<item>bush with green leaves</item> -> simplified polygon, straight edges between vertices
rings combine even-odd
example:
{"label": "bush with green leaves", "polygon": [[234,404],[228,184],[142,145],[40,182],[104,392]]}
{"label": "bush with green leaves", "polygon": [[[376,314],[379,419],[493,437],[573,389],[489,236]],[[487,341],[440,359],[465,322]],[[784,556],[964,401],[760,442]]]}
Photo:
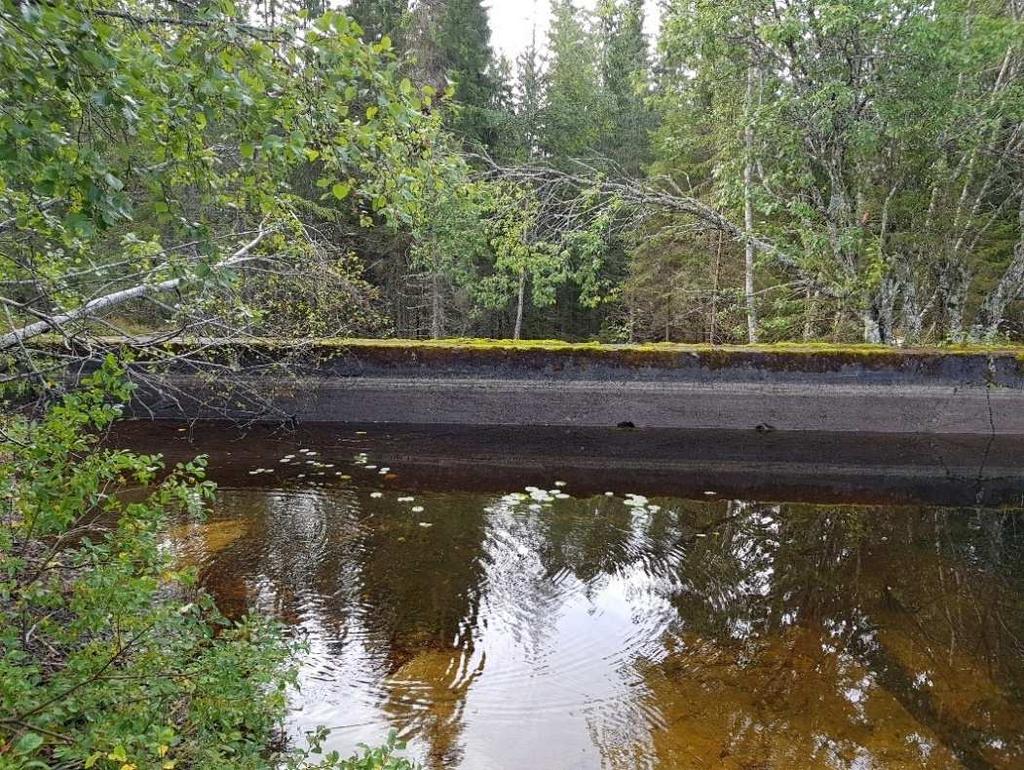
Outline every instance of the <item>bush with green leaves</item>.
{"label": "bush with green leaves", "polygon": [[255,613],[230,623],[196,583],[194,573],[177,565],[162,533],[170,516],[201,516],[215,493],[201,458],[166,471],[160,457],[105,448],[100,435],[118,418],[130,389],[112,358],[36,422],[12,416],[0,417],[0,734],[0,770],[39,768],[89,768],[124,770],[244,769],[289,767],[408,769],[408,763],[394,757],[395,741],[352,760],[318,753],[324,733],[312,736],[311,748],[289,748],[282,737],[288,687],[295,685],[295,645],[280,625]]}

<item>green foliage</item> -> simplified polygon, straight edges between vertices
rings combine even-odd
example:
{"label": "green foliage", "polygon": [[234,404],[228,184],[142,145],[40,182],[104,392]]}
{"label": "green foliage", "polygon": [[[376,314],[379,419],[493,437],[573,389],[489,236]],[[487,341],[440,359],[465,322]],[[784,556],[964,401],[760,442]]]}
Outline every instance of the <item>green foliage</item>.
{"label": "green foliage", "polygon": [[[929,322],[938,337],[960,338],[972,313],[992,316],[990,296],[1001,276],[978,261],[986,248],[998,248],[1007,284],[1020,292],[1013,261],[1024,259],[1022,232],[1000,236],[1000,227],[1019,218],[1021,165],[1013,159],[1024,108],[1019,41],[1022,20],[1018,11],[1000,4],[871,0],[826,5],[794,0],[773,7],[742,0],[673,4],[665,17],[660,44],[663,68],[658,101],[663,120],[657,135],[657,169],[682,181],[717,209],[740,221],[746,193],[753,200],[755,232],[789,256],[787,268],[841,315],[856,318],[870,339],[920,338]],[[780,262],[765,254],[758,267],[767,281],[781,281]],[[806,300],[783,304],[803,316]],[[754,170],[748,185],[743,168],[749,159]],[[753,140],[749,150],[744,146],[748,129]]]}
{"label": "green foliage", "polygon": [[537,230],[537,218],[539,203],[529,192],[514,186],[497,185],[492,191],[491,212],[488,223],[488,235],[495,254],[493,273],[482,280],[478,288],[479,300],[488,307],[503,307],[516,295],[521,282],[529,287],[533,303],[537,308],[551,305],[555,300],[555,289],[569,279],[569,270],[564,251],[557,244],[539,237]]}
{"label": "green foliage", "polygon": [[[126,770],[183,770],[187,768],[260,768],[309,766],[317,746],[299,752],[279,747],[287,687],[296,684],[290,661],[295,648],[276,624],[254,614],[229,623],[217,611],[210,597],[195,586],[195,573],[180,568],[161,535],[169,516],[201,516],[213,493],[202,458],[165,471],[160,458],[101,447],[100,435],[118,416],[129,391],[120,368],[110,358],[82,387],[51,408],[40,422],[5,417],[0,452],[0,615],[0,767],[4,770],[57,767]],[[350,762],[332,754],[315,760],[323,768],[409,768],[394,756],[394,739],[387,745]]]}
{"label": "green foliage", "polygon": [[353,0],[344,9],[346,14],[355,20],[362,30],[364,39],[371,42],[380,41],[387,37],[395,49],[402,52],[405,48],[407,31],[409,23],[409,6],[407,0]]}
{"label": "green foliage", "polygon": [[[194,13],[166,14],[162,3],[91,0],[85,3],[5,2],[0,8],[0,100],[10,107],[0,115],[0,248],[0,278],[30,280],[34,287],[4,305],[14,309],[13,326],[44,313],[79,307],[102,290],[179,278],[183,288],[209,294],[224,291],[253,260],[296,266],[321,262],[305,227],[306,203],[330,203],[364,224],[412,222],[415,181],[427,170],[447,162],[437,151],[440,116],[427,114],[432,92],[415,88],[403,75],[386,39],[372,44],[361,41],[358,27],[341,12],[329,11],[315,19],[289,13],[269,24],[252,24],[246,6],[228,1],[206,4]],[[259,228],[284,234],[239,263],[229,258]],[[134,247],[146,243],[149,254],[135,271]]]}
{"label": "green foliage", "polygon": [[648,59],[647,42],[643,32],[644,9],[642,0],[608,0],[599,7],[603,45],[602,75],[610,111],[608,132],[602,143],[602,153],[617,164],[626,175],[639,178],[650,159],[650,133],[654,126],[654,115],[647,102],[651,76]]}
{"label": "green foliage", "polygon": [[583,12],[576,8],[571,0],[553,0],[552,5],[552,18],[548,41],[550,61],[545,77],[545,97],[542,119],[543,130],[541,144],[547,154],[557,160],[567,160],[591,154],[607,131],[608,109],[601,83],[601,61],[599,40]]}
{"label": "green foliage", "polygon": [[380,290],[366,279],[363,261],[353,252],[325,255],[315,266],[317,280],[311,283],[306,274],[289,272],[276,273],[254,279],[243,275],[240,291],[246,305],[255,309],[251,317],[252,331],[260,336],[289,338],[382,336],[388,333],[390,326],[380,304]]}
{"label": "green foliage", "polygon": [[[601,0],[592,11],[571,0],[554,0],[546,50],[532,44],[513,65],[493,57],[486,7],[480,0],[356,0],[338,11],[322,0],[236,0],[168,5],[161,0],[89,0],[79,3],[0,0],[0,309],[8,331],[80,308],[96,296],[131,287],[162,287],[159,301],[146,292],[125,312],[130,329],[223,334],[225,329],[304,334],[379,334],[502,333],[507,303],[528,294],[541,334],[722,338],[743,326],[738,298],[750,271],[760,323],[770,339],[827,336],[905,342],[991,338],[1024,326],[1020,297],[1024,288],[1024,54],[1020,6],[998,2],[862,0],[835,5],[793,0],[771,5],[745,0],[666,2],[656,58],[648,55],[642,0]],[[561,184],[533,173],[508,175],[514,194],[476,153],[482,149],[503,164],[544,165],[587,178],[580,184]],[[591,202],[588,184],[620,191],[633,209],[629,220]],[[60,324],[70,336],[110,329],[94,318]],[[746,241],[757,240],[754,270],[744,271]],[[240,259],[231,257],[258,231],[266,236]],[[503,212],[519,195],[525,210],[522,222]],[[723,219],[696,218],[684,196]]]}
{"label": "green foliage", "polygon": [[451,125],[453,131],[472,148],[485,148],[493,146],[497,140],[496,132],[497,118],[495,109],[499,85],[495,76],[493,55],[490,46],[490,29],[486,10],[481,0],[446,0],[440,18],[434,43],[450,80],[456,84],[455,96],[458,106]]}

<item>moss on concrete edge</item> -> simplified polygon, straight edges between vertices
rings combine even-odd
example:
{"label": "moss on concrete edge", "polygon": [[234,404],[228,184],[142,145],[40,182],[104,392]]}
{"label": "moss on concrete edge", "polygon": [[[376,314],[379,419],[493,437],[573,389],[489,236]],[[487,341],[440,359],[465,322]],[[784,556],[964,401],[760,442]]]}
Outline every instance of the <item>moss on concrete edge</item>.
{"label": "moss on concrete edge", "polygon": [[598,363],[627,368],[676,368],[695,364],[709,370],[744,367],[774,371],[809,372],[836,371],[850,366],[872,370],[933,369],[950,360],[973,360],[972,367],[989,366],[998,361],[1004,373],[1008,367],[1024,377],[1024,346],[994,345],[966,345],[902,348],[880,345],[811,342],[746,345],[722,345],[671,343],[613,344],[551,340],[521,340],[458,338],[434,340],[346,338],[288,339],[277,338],[225,339],[179,339],[160,343],[156,350],[137,347],[137,340],[107,338],[107,346],[124,345],[141,358],[156,358],[188,352],[193,359],[237,363],[301,361],[322,364],[351,357],[390,366],[411,364],[443,368],[447,364],[514,363],[531,367],[560,367],[564,364]]}

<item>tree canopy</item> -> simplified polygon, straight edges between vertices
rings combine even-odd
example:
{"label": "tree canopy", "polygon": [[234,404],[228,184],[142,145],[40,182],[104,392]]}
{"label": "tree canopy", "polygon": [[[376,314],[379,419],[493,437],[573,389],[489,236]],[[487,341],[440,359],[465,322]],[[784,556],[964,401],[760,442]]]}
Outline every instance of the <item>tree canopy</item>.
{"label": "tree canopy", "polygon": [[96,0],[75,4],[7,1],[0,16],[0,252],[4,350],[23,357],[38,334],[78,340],[116,334],[321,336],[334,334],[534,336],[616,340],[863,339],[897,344],[1014,338],[1021,326],[1024,261],[1022,14],[1019,0],[977,3],[864,0],[839,6],[805,2],[670,2],[663,8],[657,40],[649,38],[641,0],[604,0],[591,11],[568,0],[553,0],[551,26],[513,62],[495,58],[486,10],[480,0],[356,0],[340,11],[315,2]]}

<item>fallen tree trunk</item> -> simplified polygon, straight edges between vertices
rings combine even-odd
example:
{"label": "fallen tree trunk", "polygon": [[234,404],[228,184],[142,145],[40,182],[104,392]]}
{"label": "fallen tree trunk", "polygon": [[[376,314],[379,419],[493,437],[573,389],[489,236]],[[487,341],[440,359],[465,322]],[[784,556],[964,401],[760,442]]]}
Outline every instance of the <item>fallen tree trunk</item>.
{"label": "fallen tree trunk", "polygon": [[[177,289],[185,283],[185,277],[176,277],[152,284],[144,283],[96,297],[77,308],[51,316],[43,316],[39,320],[0,335],[0,351],[7,350],[21,344],[30,339],[52,330],[61,330],[65,325],[95,316],[109,309],[138,298],[172,291]],[[264,239],[269,232],[261,227],[255,237],[228,257],[212,266],[214,270],[220,270],[240,264],[255,247]],[[35,315],[42,315],[36,311]]]}

